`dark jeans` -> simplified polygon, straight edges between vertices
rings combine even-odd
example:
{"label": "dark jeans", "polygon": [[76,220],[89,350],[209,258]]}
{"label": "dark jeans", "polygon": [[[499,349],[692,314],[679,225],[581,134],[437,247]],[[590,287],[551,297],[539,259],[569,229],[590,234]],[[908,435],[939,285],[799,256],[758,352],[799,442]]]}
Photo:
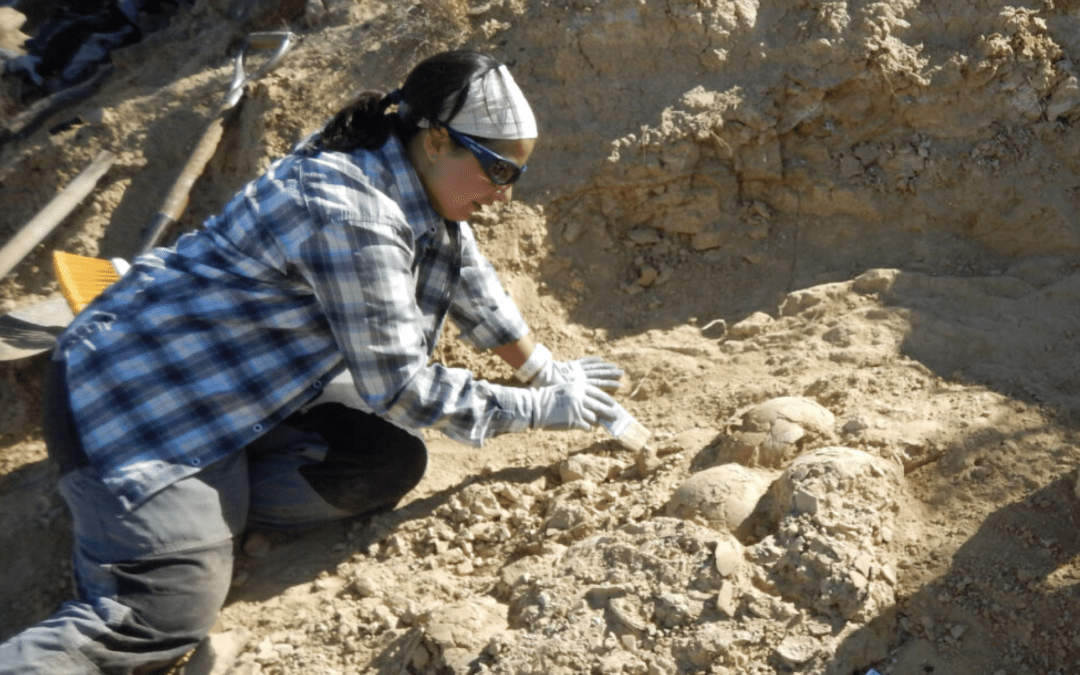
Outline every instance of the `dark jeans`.
{"label": "dark jeans", "polygon": [[392,507],[422,479],[427,457],[425,443],[379,418],[332,402],[293,416],[246,448],[166,488],[130,511],[101,483],[82,451],[71,415],[61,369],[52,368],[46,388],[46,441],[62,472],[60,490],[72,513],[74,536],[74,568],[79,599],[65,603],[53,616],[0,644],[0,675],[148,674],[175,661],[200,642],[212,626],[231,586],[234,540],[249,521],[272,527],[295,529]]}

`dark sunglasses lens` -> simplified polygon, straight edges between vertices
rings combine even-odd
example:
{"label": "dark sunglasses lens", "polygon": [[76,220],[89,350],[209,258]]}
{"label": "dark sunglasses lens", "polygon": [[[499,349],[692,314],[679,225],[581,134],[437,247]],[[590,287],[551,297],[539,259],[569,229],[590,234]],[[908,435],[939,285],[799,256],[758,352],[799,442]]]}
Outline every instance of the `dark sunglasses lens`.
{"label": "dark sunglasses lens", "polygon": [[505,160],[495,160],[486,167],[486,171],[490,179],[495,183],[499,185],[505,185],[513,182],[517,177],[519,170],[517,166]]}

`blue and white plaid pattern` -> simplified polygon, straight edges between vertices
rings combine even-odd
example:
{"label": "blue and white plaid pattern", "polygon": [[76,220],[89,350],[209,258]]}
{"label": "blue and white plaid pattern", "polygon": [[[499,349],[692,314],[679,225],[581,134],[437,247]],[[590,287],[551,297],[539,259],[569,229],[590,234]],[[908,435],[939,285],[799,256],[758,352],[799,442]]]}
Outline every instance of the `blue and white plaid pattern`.
{"label": "blue and white plaid pattern", "polygon": [[291,155],[274,163],[261,178],[251,183],[200,231],[182,236],[174,247],[156,250],[135,260],[130,271],[80,314],[60,339],[57,354],[66,360],[72,407],[87,456],[106,484],[130,505],[137,505],[158,490],[245,446],[317,395],[324,384],[348,366],[366,409],[406,429],[437,428],[458,441],[479,445],[485,438],[525,427],[529,413],[521,391],[474,379],[468,371],[429,363],[443,321],[449,314],[467,342],[482,350],[519,340],[529,329],[478,247],[467,223],[446,223],[432,208],[399,142],[392,137],[382,149],[345,154],[332,152]]}

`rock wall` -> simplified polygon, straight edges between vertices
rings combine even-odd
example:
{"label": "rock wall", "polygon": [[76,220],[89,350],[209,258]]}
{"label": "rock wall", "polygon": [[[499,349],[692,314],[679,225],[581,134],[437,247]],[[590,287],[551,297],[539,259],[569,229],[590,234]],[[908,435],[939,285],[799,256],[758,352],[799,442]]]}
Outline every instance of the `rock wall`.
{"label": "rock wall", "polygon": [[1080,166],[1080,140],[1071,125],[1080,115],[1080,91],[1073,62],[1080,11],[1066,4],[983,2],[772,2],[616,0],[609,2],[556,2],[530,5],[514,26],[498,34],[537,107],[545,137],[526,191],[549,195],[562,207],[557,224],[565,241],[574,242],[585,232],[606,230],[644,238],[643,228],[683,242],[694,251],[723,250],[766,257],[780,238],[798,236],[803,258],[816,269],[880,265],[955,268],[955,255],[1019,256],[1080,251],[1080,235],[1071,217],[1077,206],[1072,175]]}

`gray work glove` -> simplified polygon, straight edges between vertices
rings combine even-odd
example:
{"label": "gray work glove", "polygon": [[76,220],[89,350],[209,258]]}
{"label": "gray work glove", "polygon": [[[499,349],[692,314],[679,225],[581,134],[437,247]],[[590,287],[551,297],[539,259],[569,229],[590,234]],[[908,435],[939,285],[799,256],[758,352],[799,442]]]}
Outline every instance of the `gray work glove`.
{"label": "gray work glove", "polygon": [[599,421],[613,422],[618,413],[618,405],[613,398],[595,386],[584,381],[579,380],[557,385],[526,390],[532,396],[532,415],[530,427],[544,429],[575,429],[588,430]]}
{"label": "gray work glove", "polygon": [[518,380],[526,383],[531,387],[544,387],[576,381],[584,381],[597,387],[613,391],[618,389],[623,372],[615,364],[605,361],[599,357],[585,357],[574,361],[562,362],[554,360],[550,350],[538,343],[529,358],[518,370],[515,374]]}

